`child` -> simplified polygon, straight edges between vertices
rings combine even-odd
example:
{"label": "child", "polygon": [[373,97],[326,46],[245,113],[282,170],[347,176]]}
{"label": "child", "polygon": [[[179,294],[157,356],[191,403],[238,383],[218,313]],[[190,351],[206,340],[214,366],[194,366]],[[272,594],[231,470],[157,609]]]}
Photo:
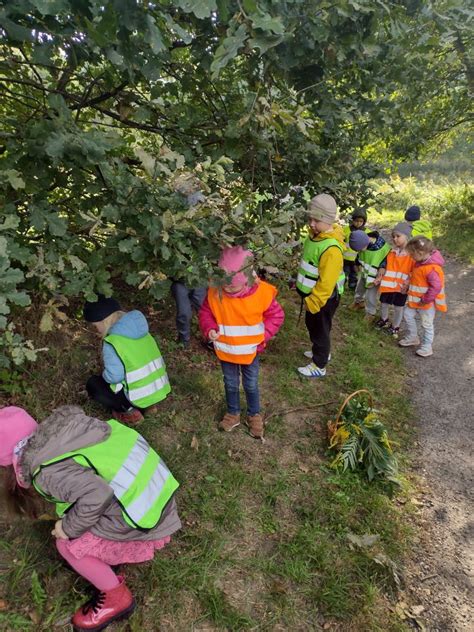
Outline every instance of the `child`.
{"label": "child", "polygon": [[421,212],[420,207],[416,205],[411,205],[407,210],[404,217],[406,222],[410,224],[412,228],[412,236],[414,237],[420,235],[427,237],[428,239],[432,240],[432,227],[431,223],[427,220],[420,220]]}
{"label": "child", "polygon": [[[247,402],[247,423],[251,437],[263,438],[264,424],[260,409],[258,382],[259,370],[259,354],[263,351],[268,341],[277,334],[284,321],[284,312],[276,300],[277,289],[265,281],[260,281],[249,267],[252,260],[252,253],[239,246],[224,248],[219,261],[219,267],[232,278],[221,290],[216,287],[209,287],[207,296],[199,313],[199,323],[204,338],[214,343],[215,352],[221,363],[223,373],[227,406],[227,412],[218,426],[228,433],[240,424],[240,373],[242,373],[242,380]],[[248,274],[252,279],[249,283]]]}
{"label": "child", "polygon": [[326,367],[330,354],[330,334],[334,315],[344,289],[345,277],[343,270],[343,234],[340,226],[336,224],[337,206],[333,197],[327,194],[319,194],[309,202],[308,211],[310,233],[304,243],[303,253],[298,272],[296,285],[298,293],[303,297],[306,309],[305,322],[313,348],[303,354],[311,360],[310,364],[298,368],[298,372],[304,377],[321,378],[326,375]]}
{"label": "child", "polygon": [[150,335],[146,318],[141,312],[136,310],[126,313],[122,311],[118,302],[113,298],[106,298],[100,294],[98,301],[85,303],[83,314],[86,321],[92,323],[104,341],[102,349],[104,368],[101,376],[92,376],[87,380],[86,388],[90,397],[112,411],[115,418],[125,423],[137,423],[143,419],[142,411],[149,409],[165,398],[171,390],[163,358],[154,338]]}
{"label": "child", "polygon": [[205,298],[207,291],[206,287],[200,287],[190,288],[182,281],[173,281],[171,288],[171,292],[176,304],[176,325],[178,333],[178,343],[185,348],[189,348],[191,333],[191,324],[193,308],[198,312]]}
{"label": "child", "polygon": [[344,261],[344,271],[349,289],[355,289],[357,282],[357,267],[355,261],[357,256],[357,252],[350,248],[349,243],[350,234],[355,230],[363,230],[366,232],[365,226],[367,221],[367,212],[365,208],[357,208],[352,214],[350,223],[343,227],[344,243],[345,248],[343,253]]}
{"label": "child", "polygon": [[156,550],[164,547],[181,526],[174,497],[178,484],[160,457],[136,431],[112,419],[106,422],[88,416],[78,406],[64,406],[57,409],[39,425],[22,408],[8,407],[0,409],[0,466],[6,469],[7,499],[23,515],[36,516],[33,489],[55,505],[59,518],[52,532],[59,552],[72,568],[95,587],[96,595],[72,616],[73,629],[77,632],[102,630],[114,621],[128,617],[135,609],[135,601],[122,576],[115,574],[110,565],[151,560]]}
{"label": "child", "polygon": [[354,301],[350,309],[363,309],[365,305],[366,320],[372,322],[375,318],[377,307],[377,299],[379,286],[385,271],[386,264],[386,260],[390,247],[378,232],[374,231],[367,234],[362,231],[359,230],[352,232],[349,242],[350,247],[358,252],[357,262],[361,268],[361,272],[355,292]]}
{"label": "child", "polygon": [[[398,338],[400,325],[402,321],[404,308],[406,301],[409,278],[415,263],[406,250],[407,243],[411,235],[411,226],[405,222],[400,222],[393,228],[392,237],[394,246],[387,256],[386,268],[380,284],[381,317],[376,324],[377,328],[383,329],[394,338]],[[388,318],[390,305],[393,305],[393,317],[391,325]]]}
{"label": "child", "polygon": [[423,236],[417,236],[409,241],[407,245],[407,251],[416,262],[410,277],[408,292],[408,298],[404,316],[408,331],[406,337],[399,341],[400,346],[406,347],[421,344],[417,334],[416,313],[420,315],[422,334],[421,347],[416,350],[416,354],[422,357],[427,357],[433,355],[432,346],[434,335],[434,318],[436,310],[443,312],[447,311],[444,287],[444,273],[442,268],[444,260],[439,251],[434,249],[432,241]]}

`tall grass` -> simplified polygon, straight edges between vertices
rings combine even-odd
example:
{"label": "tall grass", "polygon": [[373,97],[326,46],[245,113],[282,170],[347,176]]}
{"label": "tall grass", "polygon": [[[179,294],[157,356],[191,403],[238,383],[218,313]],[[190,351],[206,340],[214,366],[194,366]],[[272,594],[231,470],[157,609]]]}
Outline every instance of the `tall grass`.
{"label": "tall grass", "polygon": [[433,227],[433,234],[436,245],[447,252],[457,255],[472,263],[474,259],[474,175],[467,172],[460,176],[448,177],[431,173],[428,177],[407,177],[393,176],[389,179],[378,180],[373,183],[376,193],[376,202],[370,211],[370,221],[384,227],[389,227],[402,220],[407,207],[414,204],[420,205],[422,218],[431,220]]}

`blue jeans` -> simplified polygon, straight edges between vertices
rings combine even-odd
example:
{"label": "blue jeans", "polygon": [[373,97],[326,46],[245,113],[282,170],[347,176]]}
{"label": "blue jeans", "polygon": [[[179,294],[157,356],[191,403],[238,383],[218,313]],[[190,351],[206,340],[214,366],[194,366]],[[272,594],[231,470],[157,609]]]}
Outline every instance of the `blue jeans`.
{"label": "blue jeans", "polygon": [[223,372],[228,414],[236,414],[240,413],[240,372],[242,372],[242,380],[247,402],[247,412],[249,416],[257,415],[260,411],[260,407],[258,381],[259,373],[259,359],[257,355],[252,363],[248,365],[236,364],[220,360]]}
{"label": "blue jeans", "polygon": [[188,343],[190,339],[190,334],[192,314],[192,309],[199,310],[206,296],[207,288],[202,287],[196,288],[189,288],[184,284],[180,282],[172,282],[171,291],[176,303],[177,312],[176,315],[176,323],[179,342]]}

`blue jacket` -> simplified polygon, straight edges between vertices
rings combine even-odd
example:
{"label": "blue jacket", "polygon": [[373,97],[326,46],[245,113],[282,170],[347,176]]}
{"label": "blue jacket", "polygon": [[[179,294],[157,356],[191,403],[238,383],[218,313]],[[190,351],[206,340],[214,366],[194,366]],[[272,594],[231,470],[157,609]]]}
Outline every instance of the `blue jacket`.
{"label": "blue jacket", "polygon": [[[149,330],[148,324],[144,315],[137,309],[127,313],[123,316],[109,329],[108,334],[115,334],[127,337],[131,339],[137,339],[141,338],[147,334]],[[118,355],[110,343],[104,342],[103,349],[103,361],[104,369],[102,375],[105,381],[110,384],[116,384],[125,380],[125,371],[124,366]]]}

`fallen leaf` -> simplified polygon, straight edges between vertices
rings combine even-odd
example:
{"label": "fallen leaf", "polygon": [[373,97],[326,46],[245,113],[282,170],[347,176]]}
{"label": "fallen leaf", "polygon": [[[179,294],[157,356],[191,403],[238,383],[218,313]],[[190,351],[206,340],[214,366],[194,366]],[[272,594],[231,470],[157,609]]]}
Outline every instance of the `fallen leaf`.
{"label": "fallen leaf", "polygon": [[415,605],[417,606],[412,606],[410,609],[411,614],[415,616],[415,617],[419,616],[423,611],[424,613],[425,607],[422,605]]}
{"label": "fallen leaf", "polygon": [[298,466],[301,471],[305,473],[308,473],[309,471],[309,467],[307,465],[303,464],[299,464]]}
{"label": "fallen leaf", "polygon": [[4,610],[7,609],[8,605],[6,601],[2,599],[0,599],[0,610]]}
{"label": "fallen leaf", "polygon": [[196,436],[194,434],[191,441],[191,449],[197,451],[199,447],[199,442]]}
{"label": "fallen leaf", "polygon": [[347,539],[353,544],[361,548],[367,548],[372,546],[379,540],[380,536],[377,534],[366,534],[362,536],[359,536],[353,533],[349,532],[346,535]]}

